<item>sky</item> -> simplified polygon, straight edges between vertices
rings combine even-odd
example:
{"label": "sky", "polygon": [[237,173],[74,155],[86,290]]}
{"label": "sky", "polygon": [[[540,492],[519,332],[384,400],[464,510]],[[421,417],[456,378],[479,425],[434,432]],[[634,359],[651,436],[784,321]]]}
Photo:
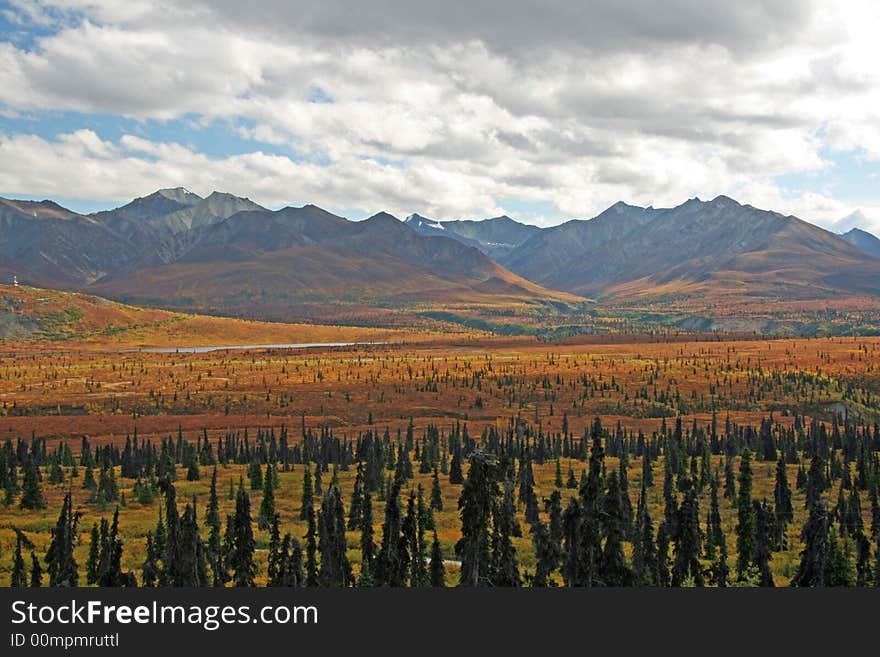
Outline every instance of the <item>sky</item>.
{"label": "sky", "polygon": [[541,226],[594,216],[617,201],[662,208],[725,194],[744,203],[797,216],[838,232],[858,226],[880,233],[880,7],[876,0],[665,0],[662,10],[651,0],[470,0],[460,3],[413,0],[249,0],[0,0],[0,196],[52,199],[81,212],[109,208],[164,187],[183,186],[204,196],[216,189],[250,198],[270,208],[311,203],[356,219],[384,210],[402,217],[414,212],[439,220],[508,215]]}

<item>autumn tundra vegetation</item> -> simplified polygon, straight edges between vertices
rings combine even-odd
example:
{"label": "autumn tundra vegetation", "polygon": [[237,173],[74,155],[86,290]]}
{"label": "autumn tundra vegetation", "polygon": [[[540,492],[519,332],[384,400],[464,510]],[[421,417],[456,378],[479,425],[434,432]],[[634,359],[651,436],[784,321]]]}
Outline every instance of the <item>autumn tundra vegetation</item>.
{"label": "autumn tundra vegetation", "polygon": [[312,326],[250,324],[242,335],[240,320],[172,316],[169,312],[124,331],[91,331],[63,340],[8,340],[0,343],[0,572],[3,585],[22,586],[876,586],[880,580],[880,426],[880,338],[792,338],[674,335],[583,336],[549,344],[528,336],[500,337],[478,332],[387,331],[373,342],[365,332],[341,346],[231,348],[199,352],[173,348],[205,344],[205,333],[224,346],[317,342],[299,337]]}

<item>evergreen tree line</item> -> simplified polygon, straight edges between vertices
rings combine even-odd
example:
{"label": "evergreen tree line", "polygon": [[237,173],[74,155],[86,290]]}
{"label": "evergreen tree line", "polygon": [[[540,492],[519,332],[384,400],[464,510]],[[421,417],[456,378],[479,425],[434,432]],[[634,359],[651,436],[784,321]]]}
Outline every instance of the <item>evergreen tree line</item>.
{"label": "evergreen tree line", "polygon": [[[146,536],[146,557],[139,574],[122,571],[123,542],[118,533],[118,512],[92,526],[85,583],[111,586],[197,586],[253,586],[258,576],[253,524],[270,535],[265,581],[272,586],[444,586],[446,568],[432,513],[443,508],[439,473],[461,488],[458,503],[462,534],[454,549],[463,586],[661,586],[754,584],[773,586],[770,564],[773,553],[787,548],[789,527],[795,517],[786,469],[797,467],[797,487],[805,491],[808,518],[801,531],[805,546],[791,584],[798,586],[876,585],[880,579],[880,508],[878,504],[878,426],[796,421],[788,428],[767,417],[758,427],[740,427],[727,420],[721,429],[714,416],[710,425],[685,427],[680,418],[649,436],[603,425],[598,418],[577,438],[566,430],[551,437],[517,419],[504,432],[489,427],[478,440],[469,437],[466,425],[454,425],[446,435],[430,426],[417,437],[412,422],[394,438],[369,431],[350,441],[322,428],[317,435],[303,428],[302,444],[288,446],[286,431],[258,431],[253,443],[246,432],[225,434],[213,446],[205,432],[194,442],[168,437],[157,448],[134,435],[120,451],[110,446],[92,450],[85,437],[77,460],[63,442],[51,453],[42,439],[7,441],[1,452],[5,490],[22,468],[21,508],[42,508],[41,471],[64,467],[100,471],[93,488],[102,501],[115,500],[114,466],[120,466],[121,477],[136,478],[135,489],[165,499],[155,529]],[[73,554],[80,516],[67,493],[43,561],[50,586],[77,585],[79,576]],[[281,520],[274,506],[279,473],[297,464],[304,470],[300,518],[308,525],[304,536],[281,535]],[[198,479],[205,465],[214,465],[205,522],[199,522],[195,497],[179,509],[174,483],[177,466],[186,467],[188,480]],[[17,531],[12,585],[40,585],[45,572],[26,535]],[[248,486],[242,476],[234,492],[235,512],[220,518],[216,466],[230,462],[247,464]],[[776,472],[773,500],[753,498],[752,464],[773,460]],[[524,535],[516,511],[522,508],[537,558],[533,571],[521,568],[512,538]],[[548,499],[537,500],[532,464],[555,460],[556,487]],[[723,499],[736,515],[736,561],[730,565],[720,510]],[[663,517],[651,518],[646,498],[655,485],[654,464],[662,456]],[[336,472],[355,466],[357,470],[348,512],[336,481]],[[629,493],[628,470],[632,458],[641,460],[643,473],[635,510]],[[361,562],[356,576],[347,556],[346,531],[359,531]],[[414,475],[414,460],[421,473],[433,473],[431,492],[405,487]],[[378,495],[386,503],[380,538],[374,536],[373,499]],[[869,492],[872,522],[864,527],[859,491]],[[584,460],[579,479],[572,467],[564,478],[560,459]],[[263,491],[254,520],[248,489]],[[619,458],[617,470],[606,471],[606,454]],[[723,455],[723,468],[712,468],[711,455]],[[562,490],[576,491],[563,506]],[[30,575],[22,552],[30,549]],[[325,490],[322,478],[332,470],[332,478]],[[837,488],[837,503],[830,506],[831,490]]]}

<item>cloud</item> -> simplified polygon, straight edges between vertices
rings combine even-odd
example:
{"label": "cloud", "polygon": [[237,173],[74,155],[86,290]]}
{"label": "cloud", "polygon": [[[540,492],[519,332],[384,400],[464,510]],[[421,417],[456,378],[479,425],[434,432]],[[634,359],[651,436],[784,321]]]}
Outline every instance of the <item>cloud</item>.
{"label": "cloud", "polygon": [[[828,153],[845,153],[869,161],[880,161],[880,71],[871,63],[880,59],[880,47],[874,33],[880,11],[870,0],[842,3],[750,0],[722,5],[696,0],[670,0],[661,11],[645,0],[578,2],[512,0],[503,4],[479,0],[454,5],[396,0],[368,2],[112,2],[108,0],[16,0],[11,9],[22,22],[53,26],[30,46],[0,43],[0,113],[41,117],[55,111],[168,122],[227,122],[237,137],[252,141],[252,152],[212,158],[148,134],[100,140],[102,155],[72,140],[69,130],[51,140],[8,134],[2,144],[30,163],[31,172],[3,172],[1,191],[98,198],[128,198],[160,184],[222,187],[271,202],[313,202],[338,207],[432,213],[437,219],[487,215],[499,210],[503,199],[552,204],[557,217],[542,213],[540,221],[592,216],[617,200],[671,206],[689,197],[741,192],[773,208],[797,208],[826,223],[856,208],[829,190],[789,190],[774,181],[781,176],[809,173],[819,177],[833,166]],[[104,184],[83,179],[75,189],[65,182],[101,170]],[[284,146],[297,157],[269,155],[269,146]],[[49,157],[60,155],[74,171],[63,173]]]}
{"label": "cloud", "polygon": [[[499,212],[490,195],[480,195],[480,182],[463,175],[437,168],[406,169],[372,160],[345,158],[326,166],[308,162],[297,162],[287,157],[256,152],[213,159],[176,143],[157,143],[132,135],[125,135],[115,142],[101,140],[93,131],[80,130],[48,141],[31,135],[0,136],[0,189],[35,196],[54,196],[59,187],[75,191],[82,198],[104,199],[122,201],[186,181],[187,188],[202,195],[221,190],[244,196],[271,207],[289,204],[314,203],[328,208],[337,207],[365,208],[375,212],[386,208],[401,216],[428,196],[437,198],[439,205],[426,204],[432,212],[442,207],[458,208],[461,213],[473,208],[473,199],[482,200],[479,211],[488,214]],[[466,198],[467,208],[459,202],[459,198]]]}
{"label": "cloud", "polygon": [[[205,22],[219,24],[234,30],[247,30],[269,37],[310,35],[321,39],[370,46],[442,44],[475,41],[486,43],[493,51],[512,53],[547,50],[548,45],[568,49],[598,51],[643,49],[684,42],[718,43],[742,53],[767,46],[769,41],[811,21],[813,3],[802,0],[743,0],[725,5],[723,11],[704,0],[667,0],[661,12],[651,0],[593,0],[588,3],[565,0],[508,0],[502,4],[492,0],[473,0],[467,3],[438,3],[431,0],[341,0],[332,3],[309,0],[258,0],[244,4],[233,0],[195,1],[186,3],[183,11],[177,3],[161,3],[151,12],[142,4],[126,13],[137,16],[143,24],[164,25],[177,21],[181,12]],[[61,0],[59,6],[78,6],[96,17],[119,20],[117,2],[88,2]]]}

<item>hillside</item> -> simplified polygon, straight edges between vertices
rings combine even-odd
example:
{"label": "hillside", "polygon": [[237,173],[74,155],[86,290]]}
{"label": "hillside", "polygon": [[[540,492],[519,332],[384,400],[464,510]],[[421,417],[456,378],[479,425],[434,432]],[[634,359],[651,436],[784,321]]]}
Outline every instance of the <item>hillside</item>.
{"label": "hillside", "polygon": [[408,340],[430,340],[432,335],[426,332],[383,330],[355,327],[260,322],[171,312],[163,310],[136,307],[85,294],[20,286],[0,285],[0,344],[4,341],[20,346],[23,341],[50,344],[62,343],[67,347],[96,348],[186,347],[258,344],[364,342],[386,342]]}
{"label": "hillside", "polygon": [[83,294],[22,286],[0,285],[0,339],[64,339],[143,326],[150,326],[174,320],[177,315],[166,311],[140,308],[112,302],[102,298]]}

